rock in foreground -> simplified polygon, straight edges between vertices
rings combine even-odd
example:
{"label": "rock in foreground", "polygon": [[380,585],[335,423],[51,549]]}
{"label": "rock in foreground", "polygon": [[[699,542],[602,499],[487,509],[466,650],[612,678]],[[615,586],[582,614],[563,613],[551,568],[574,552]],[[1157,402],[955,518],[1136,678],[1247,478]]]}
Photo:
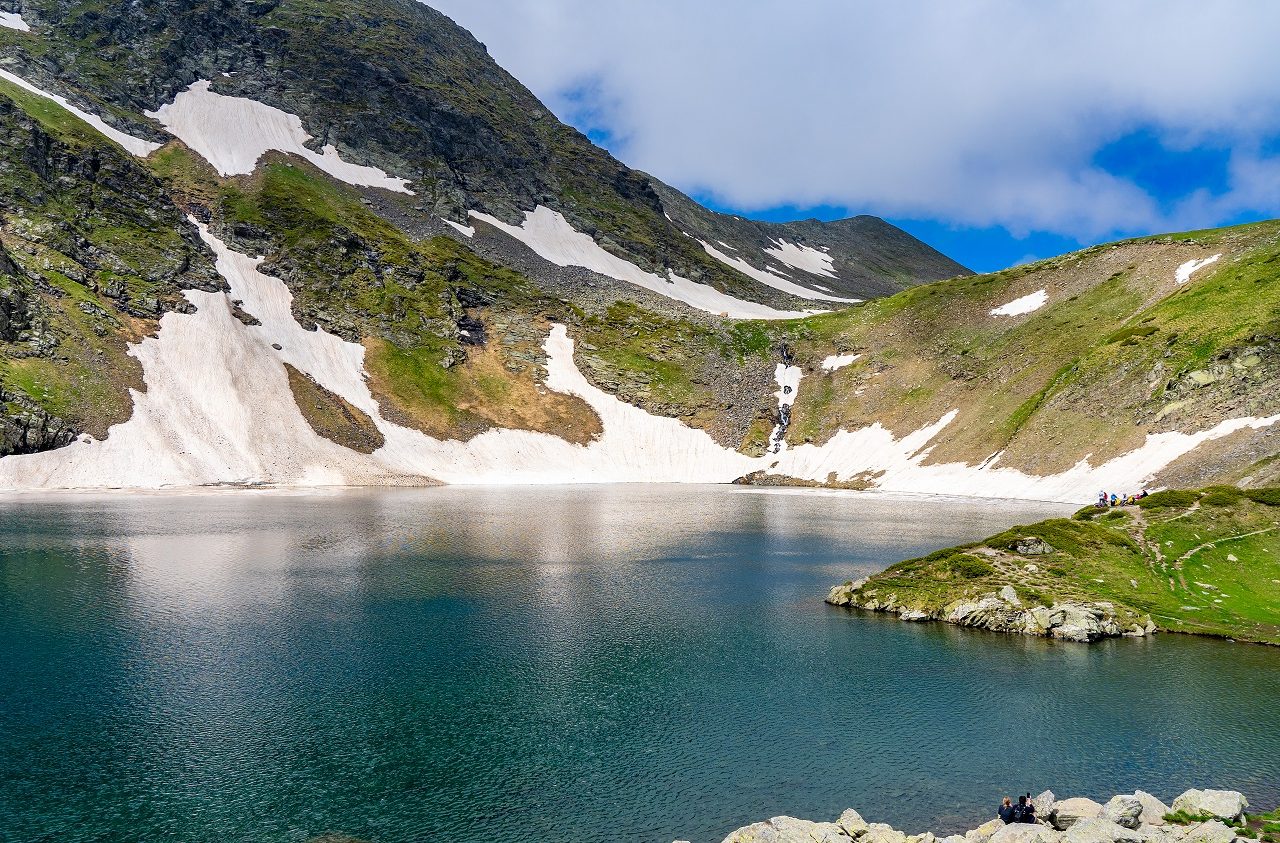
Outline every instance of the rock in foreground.
{"label": "rock in foreground", "polygon": [[[1056,799],[1048,790],[1035,800],[1039,817],[1036,823],[1007,825],[995,818],[961,835],[939,837],[929,831],[911,834],[882,823],[867,823],[856,810],[848,809],[835,822],[817,822],[782,816],[736,829],[722,843],[947,843],[1230,843],[1251,838],[1240,833],[1248,803],[1240,792],[1191,789],[1174,799],[1172,812],[1163,802],[1142,790],[1130,795],[1117,795],[1104,804],[1085,798]],[[1187,821],[1167,822],[1167,814]]]}

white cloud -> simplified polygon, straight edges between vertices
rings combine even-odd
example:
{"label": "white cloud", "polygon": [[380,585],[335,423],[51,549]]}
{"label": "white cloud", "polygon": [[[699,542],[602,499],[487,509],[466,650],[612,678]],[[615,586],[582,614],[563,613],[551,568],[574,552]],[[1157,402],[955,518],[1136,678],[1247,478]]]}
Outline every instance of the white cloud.
{"label": "white cloud", "polygon": [[[1004,225],[1016,233],[1041,230],[1088,238],[1116,231],[1207,223],[1240,209],[1280,212],[1276,160],[1257,155],[1261,139],[1280,132],[1280,4],[1162,0],[1027,3],[1005,0],[874,3],[849,0],[650,0],[644,3],[601,0],[430,0],[488,44],[495,58],[566,119],[587,118],[612,131],[612,149],[627,162],[688,190],[709,192],[727,204],[749,210],[784,204],[825,204],[973,226]],[[1133,131],[1150,128],[1181,147],[1208,142],[1234,149],[1229,195],[1191,197],[1170,213],[1142,189],[1091,164],[1097,149]]]}

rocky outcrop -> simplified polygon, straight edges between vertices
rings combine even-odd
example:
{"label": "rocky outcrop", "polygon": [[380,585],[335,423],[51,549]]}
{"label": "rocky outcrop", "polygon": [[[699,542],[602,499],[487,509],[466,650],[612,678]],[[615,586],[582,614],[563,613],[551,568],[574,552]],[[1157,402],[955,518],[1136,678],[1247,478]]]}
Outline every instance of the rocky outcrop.
{"label": "rocky outcrop", "polygon": [[[1036,823],[1007,825],[996,817],[961,835],[939,837],[929,831],[911,835],[883,823],[867,823],[857,811],[849,808],[835,822],[818,822],[782,816],[736,829],[722,843],[946,843],[1232,843],[1238,839],[1249,839],[1228,823],[1241,823],[1248,803],[1242,794],[1233,791],[1189,790],[1173,801],[1174,808],[1194,817],[1189,823],[1166,823],[1164,803],[1144,791],[1116,796],[1104,804],[1081,796],[1057,801],[1051,791],[1046,791],[1034,800],[1040,818]],[[1219,819],[1202,820],[1208,814]]]}
{"label": "rocky outcrop", "polygon": [[1239,792],[1220,790],[1206,790],[1190,789],[1179,796],[1173,801],[1172,810],[1195,816],[1209,816],[1228,821],[1238,821],[1248,807],[1248,802]]}
{"label": "rocky outcrop", "polygon": [[1149,617],[1127,624],[1119,615],[1114,604],[1107,602],[1060,601],[1049,605],[1024,605],[1013,585],[1006,585],[998,591],[952,601],[938,608],[900,603],[897,593],[872,586],[866,579],[834,586],[825,601],[832,605],[897,614],[904,621],[940,620],[956,625],[1007,633],[1015,633],[1086,643],[1119,636],[1141,637],[1155,633],[1156,627]]}

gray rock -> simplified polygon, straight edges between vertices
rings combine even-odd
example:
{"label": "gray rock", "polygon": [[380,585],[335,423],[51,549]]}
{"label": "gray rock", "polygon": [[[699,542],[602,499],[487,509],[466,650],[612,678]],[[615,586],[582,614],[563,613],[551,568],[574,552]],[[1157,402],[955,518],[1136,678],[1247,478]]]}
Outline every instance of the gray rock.
{"label": "gray rock", "polygon": [[962,835],[954,834],[956,835],[950,835],[941,839],[938,843],[966,843],[966,838]]}
{"label": "gray rock", "polygon": [[1232,843],[1236,838],[1235,831],[1218,820],[1210,820],[1191,827],[1187,829],[1185,840],[1189,843]]}
{"label": "gray rock", "polygon": [[1024,537],[1016,542],[1013,548],[1016,552],[1022,555],[1045,555],[1054,552],[1054,548],[1042,539],[1035,537]]}
{"label": "gray rock", "polygon": [[1099,817],[1103,806],[1091,799],[1080,797],[1073,797],[1055,803],[1055,812],[1054,827],[1060,830],[1067,830],[1079,820]]}
{"label": "gray rock", "polygon": [[1102,811],[1101,817],[1129,829],[1137,829],[1141,823],[1140,817],[1143,811],[1143,805],[1135,796],[1123,795],[1117,795],[1107,802]]}
{"label": "gray rock", "polygon": [[1175,799],[1172,806],[1173,812],[1182,811],[1192,815],[1209,815],[1223,820],[1234,821],[1243,816],[1248,806],[1248,802],[1241,793],[1234,791],[1189,789]]}
{"label": "gray rock", "polygon": [[1145,843],[1144,838],[1135,829],[1127,828],[1100,816],[1080,818],[1065,831],[1062,838],[1063,843]]}
{"label": "gray rock", "polygon": [[867,830],[859,838],[860,843],[906,843],[907,837],[905,833],[895,829],[884,823],[870,823]]}
{"label": "gray rock", "polygon": [[723,843],[848,843],[849,838],[836,823],[818,823],[785,816],[773,817],[767,822],[758,823],[738,829],[725,838]]}
{"label": "gray rock", "polygon": [[1050,790],[1046,790],[1034,798],[1033,803],[1038,818],[1042,821],[1052,825],[1052,820],[1056,813],[1056,806],[1057,802],[1055,794]]}
{"label": "gray rock", "polygon": [[993,835],[1005,827],[1003,821],[998,818],[987,821],[987,822],[975,829],[968,831],[964,836],[967,843],[987,843]]}
{"label": "gray rock", "polygon": [[1062,833],[1053,829],[1048,826],[1036,823],[1013,823],[1005,826],[999,830],[989,839],[988,843],[1057,843],[1062,837]]}
{"label": "gray rock", "polygon": [[868,824],[855,809],[850,808],[844,811],[837,820],[837,823],[850,838],[857,838],[863,834],[868,830]]}
{"label": "gray rock", "polygon": [[1134,795],[1142,807],[1140,818],[1140,823],[1152,826],[1162,826],[1166,824],[1164,816],[1172,811],[1170,807],[1152,795],[1142,790],[1137,790]]}

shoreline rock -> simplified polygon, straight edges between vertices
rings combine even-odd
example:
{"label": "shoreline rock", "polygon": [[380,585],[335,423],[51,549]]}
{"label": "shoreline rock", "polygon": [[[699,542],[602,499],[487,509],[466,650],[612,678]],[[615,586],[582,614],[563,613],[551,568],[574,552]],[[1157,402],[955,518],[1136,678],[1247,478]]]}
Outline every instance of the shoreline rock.
{"label": "shoreline rock", "polygon": [[898,615],[899,619],[911,622],[942,621],[958,626],[1086,643],[1117,637],[1144,637],[1155,634],[1157,627],[1148,615],[1130,624],[1119,616],[1113,603],[1102,601],[1059,601],[1049,605],[1024,605],[1012,585],[979,596],[962,598],[949,602],[939,609],[899,603],[898,595],[890,590],[868,588],[869,580],[865,578],[832,587],[824,601],[828,604]]}
{"label": "shoreline rock", "polygon": [[[937,836],[931,830],[912,835],[883,823],[868,823],[854,808],[847,809],[834,821],[815,822],[782,815],[739,828],[728,835],[722,843],[926,843],[1230,843],[1251,840],[1231,824],[1244,823],[1249,802],[1237,791],[1190,789],[1173,800],[1172,808],[1145,791],[1117,795],[1104,804],[1082,797],[1058,800],[1050,790],[1033,799],[1038,815],[1038,822],[1008,824],[996,817],[961,835]],[[1181,811],[1193,820],[1178,824],[1165,819],[1165,815]]]}

